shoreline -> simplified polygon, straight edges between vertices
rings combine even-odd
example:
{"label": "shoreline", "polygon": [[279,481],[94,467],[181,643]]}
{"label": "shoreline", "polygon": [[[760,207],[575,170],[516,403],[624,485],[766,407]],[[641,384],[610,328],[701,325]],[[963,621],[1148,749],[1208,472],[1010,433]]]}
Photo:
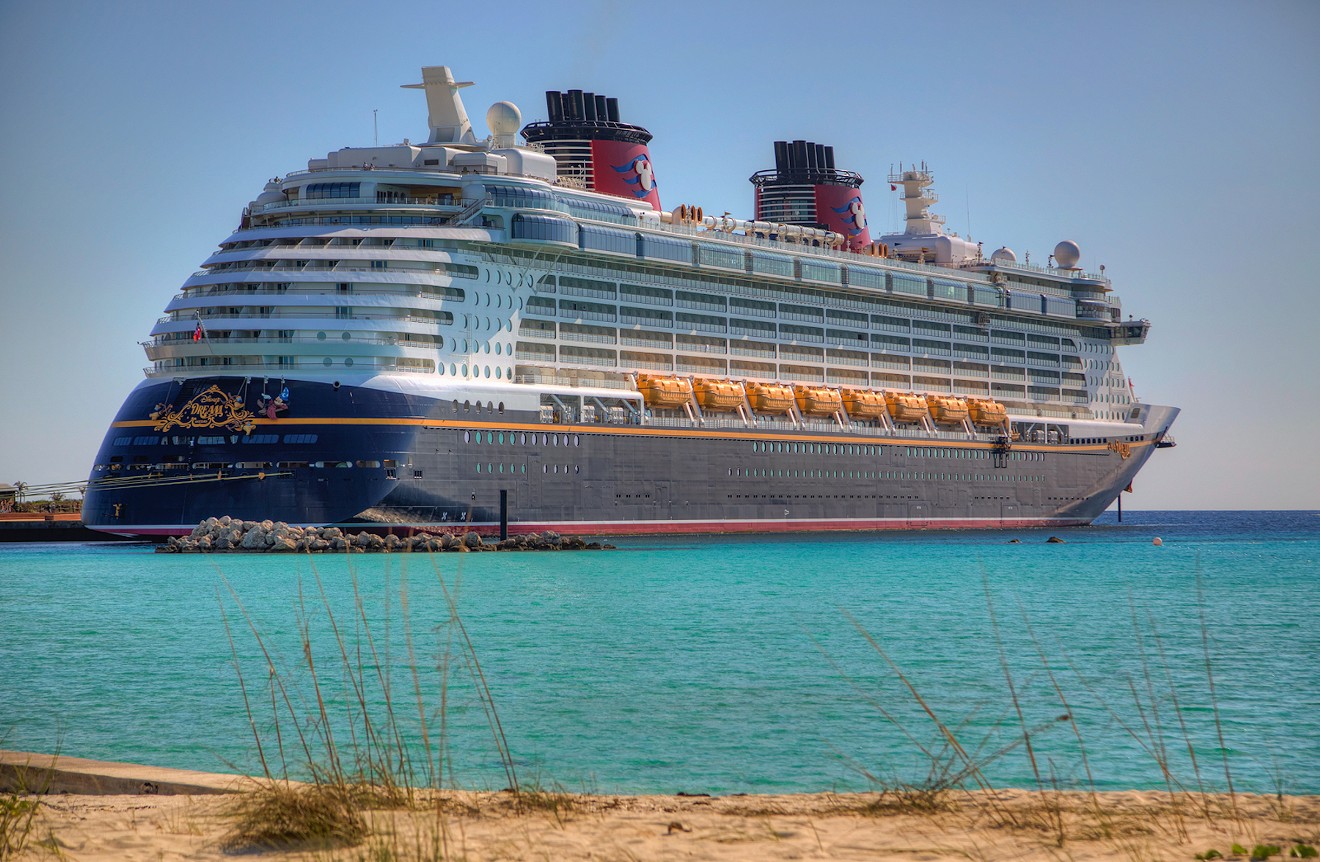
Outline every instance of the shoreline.
{"label": "shoreline", "polygon": [[[680,858],[743,861],[769,859],[1027,860],[1188,860],[1212,850],[1229,859],[1259,847],[1279,849],[1270,859],[1286,860],[1295,848],[1320,845],[1320,795],[1173,794],[1163,791],[1040,791],[1019,789],[985,791],[757,794],[715,796],[586,794],[539,790],[522,792],[452,790],[418,791],[409,805],[376,806],[358,803],[368,828],[359,844],[316,852],[314,859],[458,859],[655,860]],[[58,852],[80,859],[232,859],[236,850],[225,841],[234,821],[233,807],[263,782],[240,776],[0,750],[0,788],[12,795],[15,775],[46,781],[44,794],[22,797],[36,802],[28,848],[16,858],[45,859]],[[261,859],[307,859],[308,847],[261,849]]]}

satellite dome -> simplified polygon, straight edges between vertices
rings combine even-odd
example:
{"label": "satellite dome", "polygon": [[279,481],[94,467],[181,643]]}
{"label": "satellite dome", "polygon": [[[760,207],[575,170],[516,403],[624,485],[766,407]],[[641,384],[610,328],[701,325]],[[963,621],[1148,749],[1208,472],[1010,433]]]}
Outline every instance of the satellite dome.
{"label": "satellite dome", "polygon": [[521,114],[517,106],[508,101],[501,101],[493,104],[488,110],[486,116],[487,126],[492,134],[498,137],[515,135],[521,124]]}
{"label": "satellite dome", "polygon": [[991,259],[992,263],[1014,263],[1018,260],[1014,251],[1007,247],[1001,247],[991,254]]}
{"label": "satellite dome", "polygon": [[1076,242],[1069,240],[1058,242],[1054,250],[1054,257],[1057,264],[1061,267],[1067,269],[1075,268],[1080,257],[1080,248]]}

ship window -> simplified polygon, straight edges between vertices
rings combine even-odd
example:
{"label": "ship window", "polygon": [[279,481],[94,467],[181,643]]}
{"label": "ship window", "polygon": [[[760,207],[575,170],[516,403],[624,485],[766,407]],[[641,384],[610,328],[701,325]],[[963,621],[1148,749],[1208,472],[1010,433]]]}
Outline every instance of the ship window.
{"label": "ship window", "polygon": [[355,198],[360,196],[360,183],[352,182],[342,182],[340,183],[313,183],[304,187],[302,197],[306,200],[318,200],[340,198]]}
{"label": "ship window", "polygon": [[249,435],[242,440],[247,444],[270,444],[278,442],[279,438],[278,435]]}
{"label": "ship window", "polygon": [[[463,406],[464,412],[471,412],[471,405],[469,400],[465,400]],[[466,366],[465,368],[465,374],[466,372]]]}
{"label": "ship window", "polygon": [[288,434],[283,437],[285,444],[311,444],[316,443],[318,439],[318,435],[314,434]]}
{"label": "ship window", "polygon": [[423,478],[423,471],[420,469],[413,469],[413,479],[419,479]]}

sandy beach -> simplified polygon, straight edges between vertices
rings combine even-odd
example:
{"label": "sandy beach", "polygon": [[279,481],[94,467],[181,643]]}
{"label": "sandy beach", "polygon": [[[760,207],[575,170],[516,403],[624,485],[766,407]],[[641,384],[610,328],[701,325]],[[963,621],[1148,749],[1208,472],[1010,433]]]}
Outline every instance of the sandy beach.
{"label": "sandy beach", "polygon": [[[264,859],[665,860],[915,859],[1028,860],[1188,860],[1212,850],[1231,858],[1235,850],[1278,847],[1276,858],[1287,859],[1299,845],[1320,846],[1320,796],[1174,795],[1157,792],[949,792],[933,799],[921,795],[888,793],[702,797],[444,791],[418,794],[410,806],[360,807],[368,831],[359,843],[335,848],[259,848],[234,846],[235,809],[252,794],[253,783],[233,777],[63,758],[43,773],[48,793],[19,798],[37,802],[22,859],[125,860],[228,859],[239,853]],[[47,767],[51,762],[11,752],[0,758],[0,774],[12,783],[14,762]]]}

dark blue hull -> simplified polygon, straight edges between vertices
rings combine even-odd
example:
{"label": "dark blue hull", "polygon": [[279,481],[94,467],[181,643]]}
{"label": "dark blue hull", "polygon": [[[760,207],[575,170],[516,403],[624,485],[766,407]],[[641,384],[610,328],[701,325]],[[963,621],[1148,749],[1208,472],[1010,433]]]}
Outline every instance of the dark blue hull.
{"label": "dark blue hull", "polygon": [[272,409],[270,397],[287,385],[218,377],[141,385],[125,403],[99,451],[84,505],[84,521],[95,529],[129,535],[184,534],[205,518],[222,515],[303,525],[345,524],[403,531],[442,528],[497,530],[503,514],[514,531],[554,530],[598,534],[803,531],[1075,525],[1088,523],[1106,509],[1151,455],[1166,426],[1134,427],[1135,436],[1054,443],[1015,442],[1005,449],[989,438],[881,434],[876,428],[759,428],[728,422],[674,428],[632,422],[566,425],[547,420],[540,410],[453,401],[437,388],[431,397],[373,388],[290,381],[286,400]]}

